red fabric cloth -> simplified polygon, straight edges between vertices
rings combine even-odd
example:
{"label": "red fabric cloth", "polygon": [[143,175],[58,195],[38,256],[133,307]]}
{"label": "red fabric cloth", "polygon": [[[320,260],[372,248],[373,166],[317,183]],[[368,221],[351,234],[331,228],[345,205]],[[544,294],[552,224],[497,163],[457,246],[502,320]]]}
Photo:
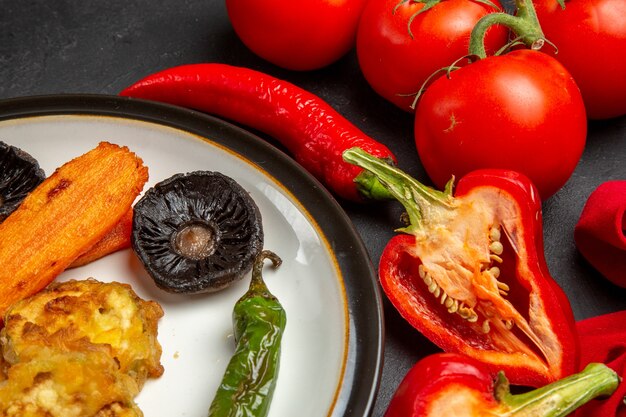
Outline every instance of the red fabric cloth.
{"label": "red fabric cloth", "polygon": [[[593,191],[587,200],[575,229],[575,241],[579,251],[595,269],[616,285],[626,288],[626,238],[624,230],[626,229],[626,180],[606,181]],[[581,371],[589,362],[602,362],[617,372],[622,378],[626,379],[626,310],[590,318],[577,323],[581,347]],[[626,417],[626,405],[624,401],[626,394],[626,381],[622,381],[615,393],[607,399],[596,399],[583,406],[575,413],[575,417]]]}
{"label": "red fabric cloth", "polygon": [[[595,317],[580,321],[577,324],[581,345],[581,370],[590,362],[602,362],[618,373],[622,378],[626,379],[626,310]],[[623,400],[626,395],[626,381],[622,380],[615,393],[608,398],[593,400],[583,406],[575,413],[575,417],[626,417],[626,405]]]}
{"label": "red fabric cloth", "polygon": [[580,252],[592,266],[613,283],[626,288],[626,180],[616,180],[603,183],[591,193],[584,207],[579,220],[576,226],[574,235],[576,244]]}

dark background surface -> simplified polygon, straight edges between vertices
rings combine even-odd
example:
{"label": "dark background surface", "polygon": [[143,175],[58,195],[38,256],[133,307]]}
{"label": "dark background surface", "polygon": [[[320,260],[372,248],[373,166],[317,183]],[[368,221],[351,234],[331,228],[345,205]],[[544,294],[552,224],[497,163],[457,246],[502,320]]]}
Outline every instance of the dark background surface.
{"label": "dark background surface", "polygon": [[[428,183],[414,147],[412,135],[412,116],[399,110],[376,95],[361,75],[354,51],[326,69],[308,72],[292,72],[275,67],[252,54],[237,38],[229,22],[223,0],[197,0],[158,1],[136,0],[85,1],[73,0],[0,0],[0,99],[35,95],[65,93],[116,94],[122,89],[148,74],[177,65],[201,62],[219,62],[253,68],[287,80],[320,96],[364,132],[387,145],[398,157],[400,167],[422,181]],[[545,251],[551,273],[570,298],[576,318],[581,319],[626,308],[626,291],[609,283],[590,267],[576,250],[573,238],[574,227],[589,194],[602,182],[613,179],[626,179],[626,116],[612,120],[590,123],[586,150],[573,176],[563,189],[544,203],[544,225]],[[438,349],[404,322],[385,299],[386,346],[381,386],[373,415],[381,417],[395,389],[409,367],[422,356]],[[365,243],[375,268],[385,244],[399,225],[400,206],[393,203],[366,206],[340,201]]]}

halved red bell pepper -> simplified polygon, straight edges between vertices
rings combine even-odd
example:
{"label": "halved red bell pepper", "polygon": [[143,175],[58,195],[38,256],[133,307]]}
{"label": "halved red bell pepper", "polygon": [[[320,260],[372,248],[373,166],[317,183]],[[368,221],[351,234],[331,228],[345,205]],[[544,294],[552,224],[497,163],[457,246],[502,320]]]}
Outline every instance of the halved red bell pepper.
{"label": "halved red bell pepper", "polygon": [[452,195],[452,180],[443,192],[425,186],[398,169],[358,148],[344,152],[344,159],[361,167],[375,176],[406,209],[409,225],[397,230],[406,233],[392,238],[383,251],[379,266],[379,276],[383,290],[394,306],[409,323],[445,351],[462,353],[486,363],[494,371],[503,370],[512,382],[520,385],[541,386],[575,372],[578,366],[579,348],[574,318],[567,296],[549,274],[543,251],[541,204],[537,190],[526,177],[515,172],[502,170],[481,170],[468,174],[458,182],[456,193]]}
{"label": "halved red bell pepper", "polygon": [[620,381],[618,375],[605,365],[598,363],[589,364],[583,371],[532,391],[520,394],[511,394],[508,381],[504,373],[500,372],[495,378],[484,364],[464,355],[445,353],[439,353],[427,356],[416,363],[401,382],[385,413],[386,417],[564,417],[593,398],[608,396],[615,391]]}

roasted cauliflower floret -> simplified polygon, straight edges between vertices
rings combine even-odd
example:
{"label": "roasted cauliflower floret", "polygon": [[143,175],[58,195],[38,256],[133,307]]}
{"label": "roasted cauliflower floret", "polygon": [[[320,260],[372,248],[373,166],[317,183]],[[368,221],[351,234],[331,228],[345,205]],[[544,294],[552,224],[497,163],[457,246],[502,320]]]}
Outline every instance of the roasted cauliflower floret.
{"label": "roasted cauliflower floret", "polygon": [[5,327],[0,333],[3,357],[10,366],[30,360],[32,355],[37,354],[38,348],[48,347],[60,352],[79,352],[96,351],[105,352],[117,362],[121,372],[133,378],[139,391],[147,378],[160,376],[164,370],[160,363],[161,347],[157,339],[157,322],[164,312],[159,304],[153,301],[146,301],[139,298],[129,285],[118,283],[104,283],[91,279],[51,284],[46,290],[11,306],[5,317]]}
{"label": "roasted cauliflower floret", "polygon": [[0,382],[0,417],[142,417],[142,413],[132,400],[137,395],[137,385],[133,378],[119,371],[117,364],[107,353],[100,351],[89,352],[63,351],[47,348],[38,348],[36,353],[30,352],[31,357],[28,361],[15,364],[7,370],[7,380]]}

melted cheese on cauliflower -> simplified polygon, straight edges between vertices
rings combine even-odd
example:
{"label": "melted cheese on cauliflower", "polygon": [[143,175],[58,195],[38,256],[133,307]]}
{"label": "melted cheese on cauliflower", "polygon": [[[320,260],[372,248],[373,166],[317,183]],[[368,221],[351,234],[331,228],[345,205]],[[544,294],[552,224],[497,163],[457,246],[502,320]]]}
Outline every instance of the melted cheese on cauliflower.
{"label": "melted cheese on cauliflower", "polygon": [[52,284],[45,290],[12,306],[5,316],[5,326],[0,332],[1,363],[5,369],[5,380],[0,382],[0,417],[19,416],[71,417],[76,416],[113,417],[142,416],[141,412],[134,404],[133,400],[147,379],[160,376],[164,371],[160,361],[161,347],[157,339],[157,323],[164,311],[155,301],[146,301],[137,296],[129,285],[118,283],[102,283],[92,279]]}
{"label": "melted cheese on cauliflower", "polygon": [[7,373],[7,379],[0,386],[0,417],[82,417],[87,416],[102,417],[138,417],[143,415],[132,400],[137,393],[137,386],[132,377],[119,372],[116,364],[105,352],[60,352],[50,348],[38,349],[38,354],[32,356],[30,360],[18,363],[10,367]]}

